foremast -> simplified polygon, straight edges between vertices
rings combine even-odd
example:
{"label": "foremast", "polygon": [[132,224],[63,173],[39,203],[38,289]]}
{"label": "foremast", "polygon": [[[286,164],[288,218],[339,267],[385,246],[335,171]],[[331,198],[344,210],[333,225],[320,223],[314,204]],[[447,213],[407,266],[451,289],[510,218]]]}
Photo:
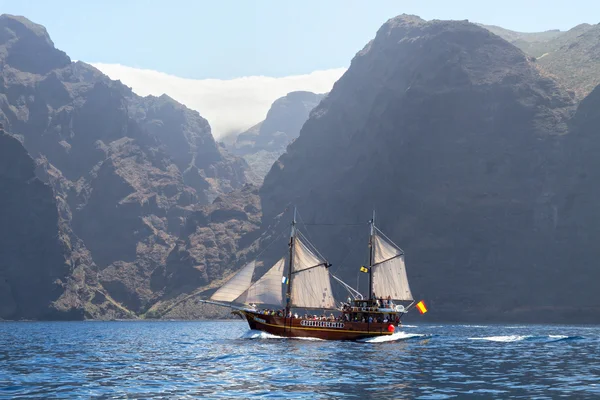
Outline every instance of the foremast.
{"label": "foremast", "polygon": [[293,263],[294,258],[293,256],[296,232],[296,207],[294,207],[294,211],[293,218],[291,225],[291,229],[289,245],[289,263],[287,284],[286,293],[286,304],[285,313],[286,318],[290,311],[292,283],[291,281],[293,276]]}
{"label": "foremast", "polygon": [[374,243],[373,243],[375,232],[375,210],[373,210],[373,216],[370,222],[369,250],[369,300],[373,300],[373,279],[372,270],[374,262],[374,254],[373,247]]}

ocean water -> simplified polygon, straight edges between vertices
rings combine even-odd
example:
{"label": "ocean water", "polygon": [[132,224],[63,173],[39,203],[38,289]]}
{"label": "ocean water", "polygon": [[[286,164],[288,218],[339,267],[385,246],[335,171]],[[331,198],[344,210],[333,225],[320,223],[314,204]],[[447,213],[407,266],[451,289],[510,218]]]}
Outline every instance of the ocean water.
{"label": "ocean water", "polygon": [[213,398],[244,399],[248,398],[317,399],[335,398],[422,399],[474,398],[493,399],[521,398],[526,399],[600,399],[600,326],[407,325],[392,337],[356,342],[339,342],[279,338],[249,329],[244,321],[213,322],[0,322],[0,398]]}

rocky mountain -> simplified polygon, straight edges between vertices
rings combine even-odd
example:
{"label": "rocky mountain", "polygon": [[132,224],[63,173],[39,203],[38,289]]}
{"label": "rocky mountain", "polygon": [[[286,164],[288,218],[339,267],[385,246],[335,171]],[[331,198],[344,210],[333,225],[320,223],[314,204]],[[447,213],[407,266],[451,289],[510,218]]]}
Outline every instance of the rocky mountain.
{"label": "rocky mountain", "polygon": [[302,126],[309,116],[310,112],[326,95],[303,91],[289,93],[274,102],[267,114],[266,119],[238,136],[232,148],[233,153],[242,157],[246,160],[250,167],[248,178],[256,184],[260,184],[273,164],[285,150],[288,144],[297,138]]}
{"label": "rocky mountain", "polygon": [[[107,301],[128,315],[142,313],[159,299],[177,288],[151,286],[151,278],[156,270],[163,267],[176,244],[186,219],[199,206],[208,205],[216,198],[244,186],[246,162],[229,154],[215,142],[207,122],[197,112],[190,110],[166,96],[141,98],[119,82],[110,80],[93,67],[81,62],[73,63],[65,53],[56,49],[44,28],[22,17],[2,15],[0,19],[0,120],[21,143],[36,163],[36,176],[51,186],[35,183],[22,189],[46,191],[38,196],[54,194],[55,202],[48,198],[42,202],[48,226],[63,227],[64,242],[70,240],[73,247],[62,252],[57,249],[55,259],[74,257],[75,253],[85,254],[87,258],[79,257],[83,266],[80,275],[82,286],[97,288],[102,298],[80,293],[64,304],[66,311],[89,317],[116,316],[107,309]],[[22,270],[44,268],[30,264],[52,254],[32,242],[19,250],[32,253]],[[72,264],[56,271],[49,269],[47,276],[64,281],[65,271],[76,272]],[[32,313],[17,310],[11,315],[15,318],[29,318]],[[57,235],[42,227],[39,234],[49,240]],[[27,219],[22,235],[34,229],[33,221]],[[39,297],[43,304],[56,300],[48,294]],[[10,280],[12,293],[21,293],[18,284]],[[11,240],[0,243],[0,249],[10,246]],[[58,268],[58,260],[47,268]]]}
{"label": "rocky mountain", "polygon": [[242,136],[235,151],[243,155],[285,151],[270,169],[261,188],[246,184],[246,163],[215,143],[206,120],[166,96],[142,98],[83,62],[74,63],[53,45],[44,28],[20,17],[0,16],[0,120],[11,134],[0,133],[0,186],[4,193],[0,206],[0,318],[179,318],[226,317],[227,311],[198,303],[198,297],[206,296],[247,261],[260,254],[259,274],[284,253],[293,205],[299,208],[299,227],[333,265],[333,272],[365,291],[366,281],[359,271],[367,253],[368,219],[376,208],[378,227],[404,248],[413,294],[429,303],[427,318],[439,320],[573,322],[597,321],[600,316],[600,298],[595,287],[600,275],[594,264],[600,255],[595,242],[600,230],[597,207],[600,94],[598,87],[580,102],[541,63],[547,56],[535,59],[488,30],[465,21],[426,21],[406,14],[389,20],[353,59],[350,68],[324,99],[293,93],[275,103],[264,122]]}
{"label": "rocky mountain", "polygon": [[[574,100],[552,79],[540,72],[533,61],[510,43],[469,22],[425,21],[415,16],[402,16],[389,20],[353,60],[350,67],[304,125],[297,140],[292,143],[269,172],[260,191],[264,221],[288,222],[291,216],[281,217],[283,207],[297,205],[314,241],[344,277],[353,282],[366,255],[367,223],[372,209],[378,210],[379,227],[404,248],[413,292],[430,303],[430,318],[452,320],[593,321],[600,317],[600,297],[592,286],[600,277],[595,265],[597,248],[591,242],[599,226],[592,205],[597,182],[596,153],[599,111],[596,93],[581,104],[573,120]],[[336,225],[349,223],[364,224],[358,228]],[[325,224],[320,229],[312,224]]]}
{"label": "rocky mountain", "polygon": [[577,99],[581,100],[593,90],[600,82],[600,25],[581,24],[565,32],[555,30],[537,33],[526,33],[516,32],[493,26],[484,26],[485,28],[498,35],[520,48],[526,53],[537,58],[537,62],[542,70],[556,77],[569,89],[573,91]]}

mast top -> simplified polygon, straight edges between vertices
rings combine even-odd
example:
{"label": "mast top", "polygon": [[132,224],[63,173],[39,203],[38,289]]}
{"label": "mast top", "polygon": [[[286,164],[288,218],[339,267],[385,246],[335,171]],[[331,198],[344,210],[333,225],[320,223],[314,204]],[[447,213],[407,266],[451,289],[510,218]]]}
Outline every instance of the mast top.
{"label": "mast top", "polygon": [[294,208],[293,219],[291,225],[291,237],[292,239],[295,235],[295,231],[296,219],[297,210],[295,206]]}
{"label": "mast top", "polygon": [[372,220],[370,221],[371,231],[370,233],[372,237],[373,236],[375,232],[374,233],[375,223],[375,210],[373,210],[373,213]]}

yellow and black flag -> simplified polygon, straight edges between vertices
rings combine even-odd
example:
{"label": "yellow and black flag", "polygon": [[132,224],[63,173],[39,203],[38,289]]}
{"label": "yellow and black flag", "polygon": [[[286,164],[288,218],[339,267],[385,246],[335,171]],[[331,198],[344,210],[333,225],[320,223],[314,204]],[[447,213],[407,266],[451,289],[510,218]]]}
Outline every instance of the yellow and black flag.
{"label": "yellow and black flag", "polygon": [[364,267],[366,266],[361,266],[360,269],[361,272],[367,273],[369,272],[368,268]]}

